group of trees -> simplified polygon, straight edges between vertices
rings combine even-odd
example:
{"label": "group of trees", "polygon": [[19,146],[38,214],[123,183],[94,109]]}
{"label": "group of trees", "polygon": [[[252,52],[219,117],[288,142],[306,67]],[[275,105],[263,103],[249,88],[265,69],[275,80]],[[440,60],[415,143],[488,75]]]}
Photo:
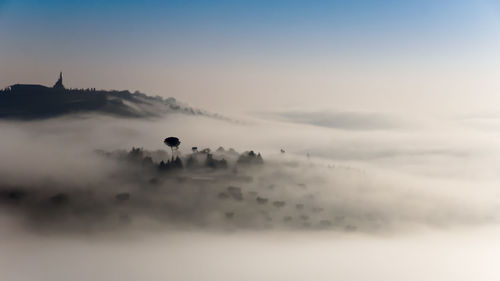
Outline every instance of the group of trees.
{"label": "group of trees", "polygon": [[254,151],[250,151],[245,153],[244,153],[238,158],[237,163],[240,164],[261,164],[263,163],[263,159],[260,153],[256,154]]}
{"label": "group of trees", "polygon": [[137,148],[133,147],[126,156],[127,160],[134,163],[139,163],[146,167],[152,167],[156,166],[160,171],[164,171],[187,168],[190,169],[202,168],[225,169],[229,167],[229,164],[227,158],[228,157],[238,164],[262,164],[263,160],[260,154],[257,154],[253,151],[245,152],[241,154],[237,153],[234,149],[225,150],[224,148],[220,147],[213,153],[207,148],[200,150],[196,147],[192,147],[192,153],[187,156],[184,159],[186,163],[184,163],[178,152],[181,141],[176,137],[169,137],[164,139],[164,144],[171,149],[171,155],[169,160],[161,160],[157,165],[153,160],[151,152],[146,152],[141,148]]}

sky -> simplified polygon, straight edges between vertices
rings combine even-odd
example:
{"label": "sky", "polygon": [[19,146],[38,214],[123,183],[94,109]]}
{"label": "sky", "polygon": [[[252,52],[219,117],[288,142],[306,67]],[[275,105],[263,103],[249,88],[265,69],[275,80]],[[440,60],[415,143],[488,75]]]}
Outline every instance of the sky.
{"label": "sky", "polygon": [[195,106],[221,112],[266,110],[280,108],[306,108],[336,110],[423,112],[477,113],[494,112],[500,84],[496,78],[500,73],[499,58],[500,4],[488,0],[428,1],[203,1],[118,1],[0,0],[0,70],[0,88],[16,83],[36,83],[53,85],[60,70],[65,73],[65,83],[67,87],[138,90],[153,95],[172,96]]}

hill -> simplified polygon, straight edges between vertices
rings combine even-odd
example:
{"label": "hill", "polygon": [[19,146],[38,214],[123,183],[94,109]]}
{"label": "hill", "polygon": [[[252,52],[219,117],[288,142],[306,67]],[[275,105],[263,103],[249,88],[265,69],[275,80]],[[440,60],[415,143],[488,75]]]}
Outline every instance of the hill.
{"label": "hill", "polygon": [[47,87],[42,85],[22,84],[18,84],[12,85],[0,91],[0,118],[13,119],[23,119],[27,120],[48,118],[60,116],[68,114],[92,112],[117,116],[122,117],[137,118],[160,117],[168,113],[180,113],[192,115],[202,115],[214,118],[223,119],[220,115],[214,114],[179,103],[175,98],[169,98],[165,99],[158,96],[153,97],[137,91],[133,93],[129,91],[118,91],[96,90],[95,88],[81,89],[66,89],[62,83],[62,75],[53,87]]}

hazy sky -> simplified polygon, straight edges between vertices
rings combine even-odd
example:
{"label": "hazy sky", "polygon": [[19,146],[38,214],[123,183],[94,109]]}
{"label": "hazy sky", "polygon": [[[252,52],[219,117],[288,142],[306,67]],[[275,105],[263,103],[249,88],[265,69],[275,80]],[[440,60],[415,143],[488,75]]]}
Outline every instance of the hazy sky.
{"label": "hazy sky", "polygon": [[499,54],[500,4],[488,0],[420,1],[211,1],[100,0],[72,1],[48,0],[0,0],[0,88],[15,83],[53,84],[60,70],[64,71],[66,86],[138,90],[154,95],[173,96],[191,104],[213,110],[244,109],[264,109],[282,107],[305,107],[329,109],[383,111],[426,111],[493,112],[500,87],[500,59]]}

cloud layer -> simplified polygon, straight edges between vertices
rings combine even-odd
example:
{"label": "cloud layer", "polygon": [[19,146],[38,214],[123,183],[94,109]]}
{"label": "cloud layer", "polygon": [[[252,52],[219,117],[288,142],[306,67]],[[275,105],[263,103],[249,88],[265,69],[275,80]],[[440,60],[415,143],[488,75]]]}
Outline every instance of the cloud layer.
{"label": "cloud layer", "polygon": [[[160,226],[165,228],[234,229],[330,229],[340,231],[382,232],[409,229],[417,226],[436,227],[483,224],[496,222],[496,202],[492,200],[490,188],[494,182],[482,181],[480,193],[469,180],[470,175],[462,172],[465,163],[485,160],[458,142],[440,150],[438,141],[430,146],[422,139],[419,146],[410,147],[400,140],[415,138],[414,134],[401,136],[399,132],[367,134],[336,133],[333,145],[320,140],[326,136],[331,136],[331,130],[295,125],[283,126],[279,124],[255,121],[247,124],[228,123],[201,117],[171,116],[165,120],[131,121],[99,116],[59,119],[34,122],[2,122],[2,130],[7,133],[0,152],[3,159],[11,159],[0,166],[3,205],[32,230],[55,231],[97,231],[122,227],[127,228]],[[95,149],[107,151],[122,149],[128,150],[133,146],[150,148],[155,163],[169,159],[167,152],[157,152],[163,146],[162,139],[170,134],[181,138],[180,154],[186,163],[191,146],[216,148],[220,145],[227,149],[233,145],[239,151],[254,149],[263,153],[265,164],[260,167],[237,167],[229,156],[213,155],[230,160],[229,168],[222,171],[188,170],[181,173],[158,174],[156,167],[147,168],[96,154]],[[276,131],[273,126],[281,126],[284,130]],[[287,149],[284,154],[278,152],[282,148]],[[313,158],[306,158],[307,151]],[[473,168],[470,173],[477,177]]]}

